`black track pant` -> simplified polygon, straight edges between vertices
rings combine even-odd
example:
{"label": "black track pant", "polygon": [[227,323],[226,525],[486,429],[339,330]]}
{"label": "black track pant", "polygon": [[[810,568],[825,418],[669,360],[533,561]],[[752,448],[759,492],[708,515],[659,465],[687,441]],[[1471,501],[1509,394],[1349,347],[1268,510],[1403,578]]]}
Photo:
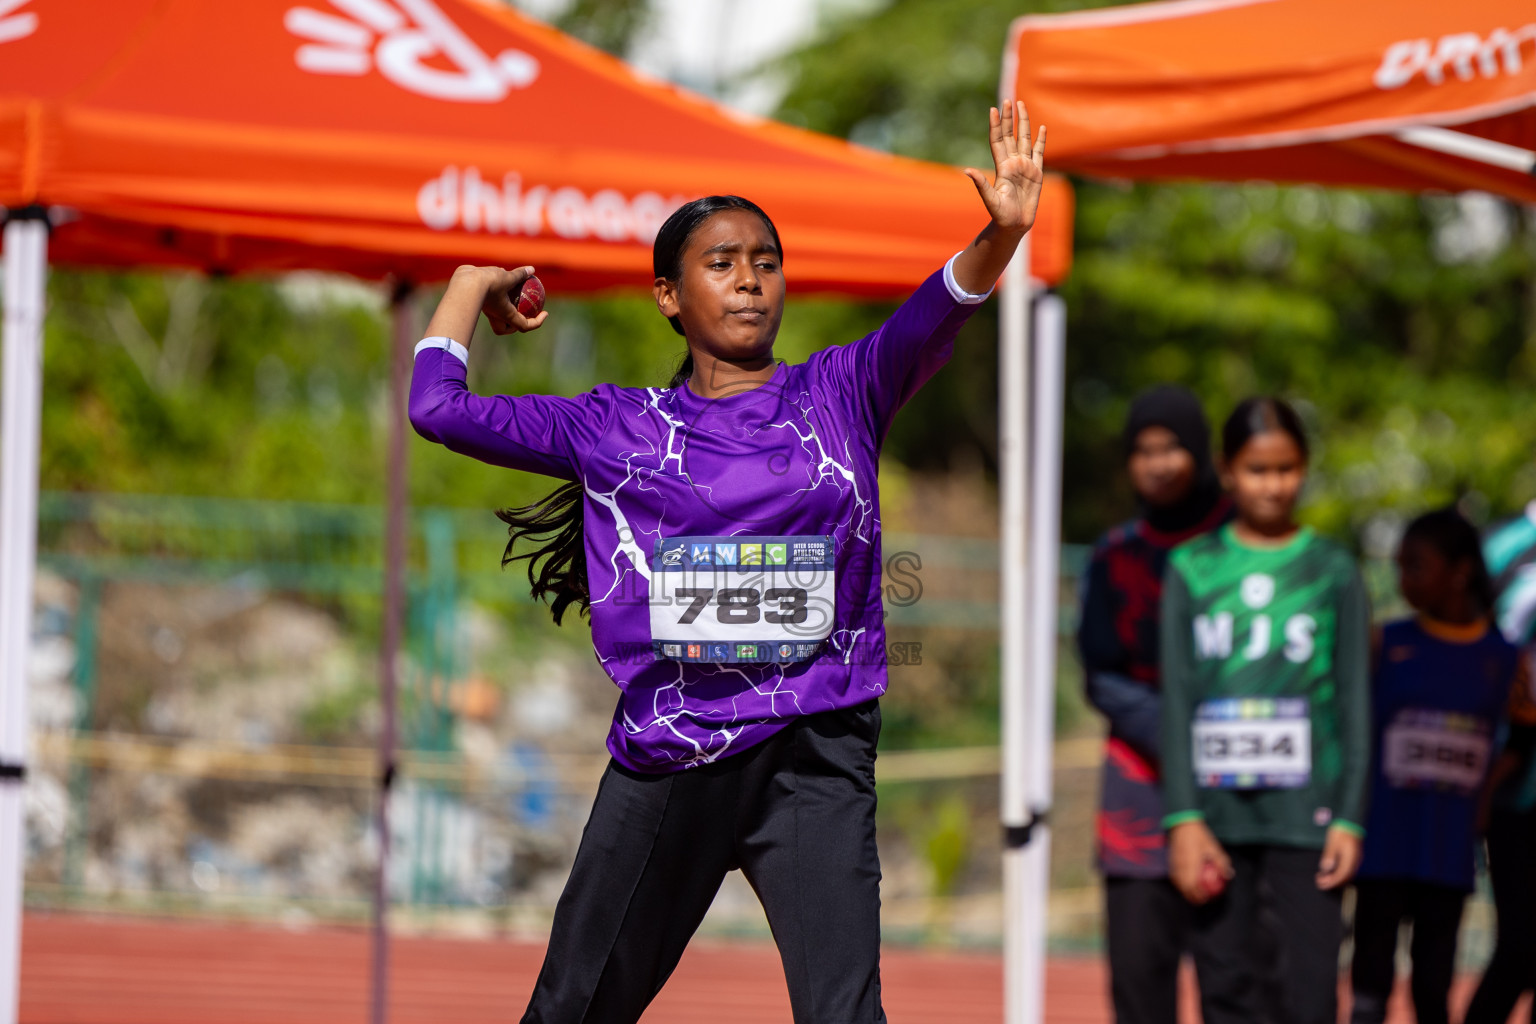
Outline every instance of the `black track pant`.
{"label": "black track pant", "polygon": [[728,871],[740,867],[763,903],[784,967],[795,1024],[882,1024],[879,978],[879,866],[875,840],[874,758],[880,723],[878,704],[872,701],[853,708],[805,716],[755,748],[711,764],[671,774],[641,774],[611,763],[603,778],[569,878],[557,907],[546,957],[523,1024],[621,1024],[636,1021],[668,979]]}
{"label": "black track pant", "polygon": [[1356,883],[1352,977],[1353,1000],[1350,1024],[1382,1024],[1387,1015],[1387,1005],[1394,983],[1399,927],[1404,920],[1412,921],[1411,988],[1417,1024],[1448,1024],[1450,990],[1453,981],[1459,928],[1467,893],[1458,888],[1410,880],[1363,879]]}
{"label": "black track pant", "polygon": [[1495,812],[1490,822],[1487,837],[1488,860],[1497,917],[1497,933],[1494,953],[1465,1016],[1465,1024],[1505,1024],[1523,992],[1536,986],[1536,812]]}
{"label": "black track pant", "polygon": [[[1248,1024],[1269,1019],[1282,1024],[1336,1024],[1339,951],[1343,934],[1340,890],[1320,891],[1315,882],[1321,851],[1286,847],[1237,845],[1226,848],[1236,872],[1222,896],[1196,909],[1191,944],[1201,995],[1204,1024]],[[1278,963],[1270,968],[1259,925],[1261,880],[1271,895]],[[1264,976],[1271,968],[1276,974],[1280,1006],[1266,1005]]]}
{"label": "black track pant", "polygon": [[1178,974],[1181,957],[1186,948],[1193,908],[1166,878],[1106,877],[1106,940],[1113,1004],[1116,1024],[1178,1024]]}

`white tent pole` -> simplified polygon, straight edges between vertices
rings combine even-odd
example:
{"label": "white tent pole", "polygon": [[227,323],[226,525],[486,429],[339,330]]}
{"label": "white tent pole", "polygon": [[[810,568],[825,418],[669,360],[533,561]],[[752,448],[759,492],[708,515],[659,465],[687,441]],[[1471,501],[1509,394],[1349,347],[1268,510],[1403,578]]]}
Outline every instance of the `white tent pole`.
{"label": "white tent pole", "polygon": [[28,731],[26,666],[30,643],[35,558],[42,372],[42,332],[45,303],[48,227],[42,208],[13,211],[4,228],[3,337],[3,376],[0,380],[0,505],[0,1024],[16,1024],[18,1009],[24,854],[24,789]]}
{"label": "white tent pole", "polygon": [[1524,174],[1536,174],[1536,152],[1519,147],[1435,126],[1415,126],[1398,131],[1395,136],[1400,142]]}
{"label": "white tent pole", "polygon": [[369,1024],[387,1024],[390,946],[388,922],[391,838],[390,807],[396,771],[398,670],[406,602],[405,581],[407,549],[408,484],[407,403],[414,345],[418,338],[412,287],[408,282],[398,281],[391,302],[390,405],[387,463],[384,596],[380,656],[380,698],[383,714],[378,746],[379,780],[377,819],[379,850],[374,892]]}
{"label": "white tent pole", "polygon": [[1026,642],[1028,693],[1025,728],[1027,734],[1025,791],[1033,826],[1023,851],[1024,899],[1028,914],[1026,967],[1032,1010],[1031,1024],[1037,1024],[1043,1017],[1051,842],[1049,811],[1053,801],[1052,778],[1057,650],[1065,326],[1065,306],[1059,295],[1039,295],[1032,304],[1031,346],[1030,507],[1026,561],[1029,567]]}
{"label": "white tent pole", "polygon": [[1031,938],[1032,920],[1027,853],[1031,821],[1028,782],[1027,730],[1029,714],[1027,640],[1027,583],[1029,488],[1028,472],[1029,378],[1029,239],[1027,235],[1004,273],[1000,295],[999,355],[1000,599],[1000,690],[1002,735],[1001,822],[1004,830],[1003,891],[1004,1024],[1039,1024],[1043,1007],[1037,951],[1040,944]]}

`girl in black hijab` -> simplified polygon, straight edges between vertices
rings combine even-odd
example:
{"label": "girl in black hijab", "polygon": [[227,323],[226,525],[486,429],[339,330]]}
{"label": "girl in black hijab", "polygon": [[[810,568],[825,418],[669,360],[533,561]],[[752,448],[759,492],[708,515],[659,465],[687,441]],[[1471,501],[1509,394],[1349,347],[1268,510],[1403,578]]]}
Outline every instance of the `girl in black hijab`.
{"label": "girl in black hijab", "polygon": [[1208,424],[1199,400],[1185,388],[1160,384],[1134,399],[1123,432],[1124,453],[1141,515],[1111,530],[1098,544],[1086,576],[1079,639],[1088,699],[1109,721],[1098,836],[1098,863],[1105,876],[1107,948],[1117,1024],[1177,1024],[1177,972],[1192,911],[1168,879],[1158,775],[1160,718],[1158,629],[1163,571],[1170,549],[1226,522],[1231,513],[1213,465]]}

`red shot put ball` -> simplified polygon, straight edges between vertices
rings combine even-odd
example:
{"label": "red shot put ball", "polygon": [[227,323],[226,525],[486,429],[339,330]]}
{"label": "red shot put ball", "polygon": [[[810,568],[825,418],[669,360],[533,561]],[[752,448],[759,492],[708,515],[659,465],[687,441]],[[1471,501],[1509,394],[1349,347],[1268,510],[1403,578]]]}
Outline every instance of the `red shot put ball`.
{"label": "red shot put ball", "polygon": [[531,276],[523,282],[516,300],[516,307],[519,313],[530,319],[537,316],[544,308],[546,296],[545,288],[537,276]]}
{"label": "red shot put ball", "polygon": [[1226,881],[1216,864],[1207,861],[1203,866],[1200,878],[1201,887],[1210,898],[1218,897],[1225,889]]}

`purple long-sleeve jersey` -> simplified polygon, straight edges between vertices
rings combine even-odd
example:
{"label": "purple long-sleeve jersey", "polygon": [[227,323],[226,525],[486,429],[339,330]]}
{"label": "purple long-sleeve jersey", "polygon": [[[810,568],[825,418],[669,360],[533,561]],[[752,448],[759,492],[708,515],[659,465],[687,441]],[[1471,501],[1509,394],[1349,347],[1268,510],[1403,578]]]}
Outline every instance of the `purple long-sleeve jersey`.
{"label": "purple long-sleeve jersey", "polygon": [[[948,267],[930,277],[878,330],[855,343],[827,348],[800,365],[779,364],[766,385],[711,401],[687,388],[628,388],[604,384],[581,396],[479,396],[467,390],[465,365],[445,339],[427,339],[417,352],[410,399],[410,422],[423,437],[485,462],[582,483],[593,644],[597,659],[621,692],[607,744],[616,761],[637,771],[669,771],[709,762],[766,740],[795,716],[850,706],[883,694],[887,686],[877,459],[893,415],[948,360],[957,332],[983,297],[964,294]],[[663,538],[710,539],[827,538],[829,620],[812,655],[799,660],[736,661],[734,645],[727,656],[670,659],[660,653],[694,648],[658,635],[652,605],[671,598],[673,587],[663,583]],[[790,590],[720,590],[718,607],[704,607],[705,621],[752,623],[716,629],[764,630],[766,620],[791,621],[792,615],[738,603]],[[773,639],[758,649],[794,657],[795,646]],[[686,599],[677,606],[668,621],[691,622]],[[694,557],[713,558],[713,545],[694,544]]]}

